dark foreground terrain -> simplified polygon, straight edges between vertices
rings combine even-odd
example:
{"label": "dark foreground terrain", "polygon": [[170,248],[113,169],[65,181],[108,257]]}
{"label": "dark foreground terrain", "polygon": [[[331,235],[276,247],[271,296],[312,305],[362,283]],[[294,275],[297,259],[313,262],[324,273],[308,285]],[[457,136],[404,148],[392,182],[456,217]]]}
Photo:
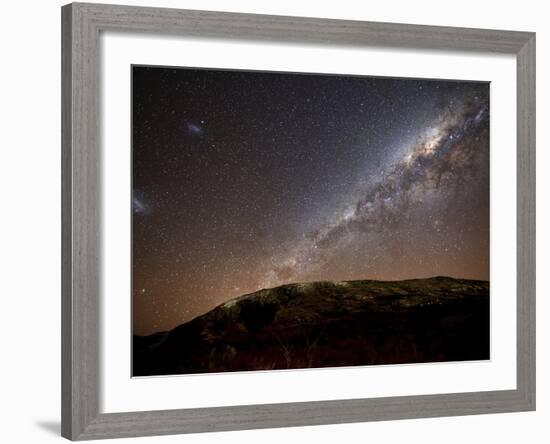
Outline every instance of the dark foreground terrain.
{"label": "dark foreground terrain", "polygon": [[484,281],[463,280],[444,277],[386,282],[374,281],[321,282],[302,284],[291,284],[260,291],[234,299],[170,331],[147,336],[134,336],[134,376],[215,372],[305,368],[489,359],[489,283]]}

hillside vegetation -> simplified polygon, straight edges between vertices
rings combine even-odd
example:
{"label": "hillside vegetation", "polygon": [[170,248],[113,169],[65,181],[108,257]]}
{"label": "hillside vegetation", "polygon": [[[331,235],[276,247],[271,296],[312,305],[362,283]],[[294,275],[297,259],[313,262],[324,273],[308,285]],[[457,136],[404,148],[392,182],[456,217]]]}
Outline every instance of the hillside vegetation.
{"label": "hillside vegetation", "polygon": [[134,376],[325,367],[489,359],[489,282],[436,277],[435,278],[400,281],[368,281],[322,282],[290,284],[270,289],[265,289],[228,301],[205,314],[170,331],[149,336],[134,336]]}

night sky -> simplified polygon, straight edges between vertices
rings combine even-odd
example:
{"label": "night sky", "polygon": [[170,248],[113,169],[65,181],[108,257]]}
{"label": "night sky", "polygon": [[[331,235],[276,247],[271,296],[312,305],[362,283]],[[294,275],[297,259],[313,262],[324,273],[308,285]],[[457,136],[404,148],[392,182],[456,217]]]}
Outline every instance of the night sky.
{"label": "night sky", "polygon": [[133,333],[146,334],[171,329],[236,296],[287,283],[323,280],[379,279],[388,280],[442,276],[489,280],[489,83],[473,82],[235,71],[133,66],[132,70],[133,144],[132,201]]}

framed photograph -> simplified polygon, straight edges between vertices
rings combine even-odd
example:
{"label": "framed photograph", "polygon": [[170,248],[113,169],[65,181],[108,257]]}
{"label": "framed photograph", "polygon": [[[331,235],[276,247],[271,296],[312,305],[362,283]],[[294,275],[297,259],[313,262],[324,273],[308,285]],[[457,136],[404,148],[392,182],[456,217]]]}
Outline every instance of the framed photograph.
{"label": "framed photograph", "polygon": [[534,33],[76,3],[62,7],[63,153],[62,435],[76,440],[535,410],[535,37]]}

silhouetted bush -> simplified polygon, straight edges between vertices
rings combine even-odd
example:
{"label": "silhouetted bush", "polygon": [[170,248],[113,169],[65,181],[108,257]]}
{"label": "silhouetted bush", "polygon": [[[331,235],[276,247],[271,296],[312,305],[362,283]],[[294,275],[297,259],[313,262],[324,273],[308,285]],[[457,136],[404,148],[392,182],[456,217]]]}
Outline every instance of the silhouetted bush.
{"label": "silhouetted bush", "polygon": [[248,331],[255,333],[273,322],[277,309],[277,304],[273,303],[256,301],[246,299],[240,302],[240,317]]}

